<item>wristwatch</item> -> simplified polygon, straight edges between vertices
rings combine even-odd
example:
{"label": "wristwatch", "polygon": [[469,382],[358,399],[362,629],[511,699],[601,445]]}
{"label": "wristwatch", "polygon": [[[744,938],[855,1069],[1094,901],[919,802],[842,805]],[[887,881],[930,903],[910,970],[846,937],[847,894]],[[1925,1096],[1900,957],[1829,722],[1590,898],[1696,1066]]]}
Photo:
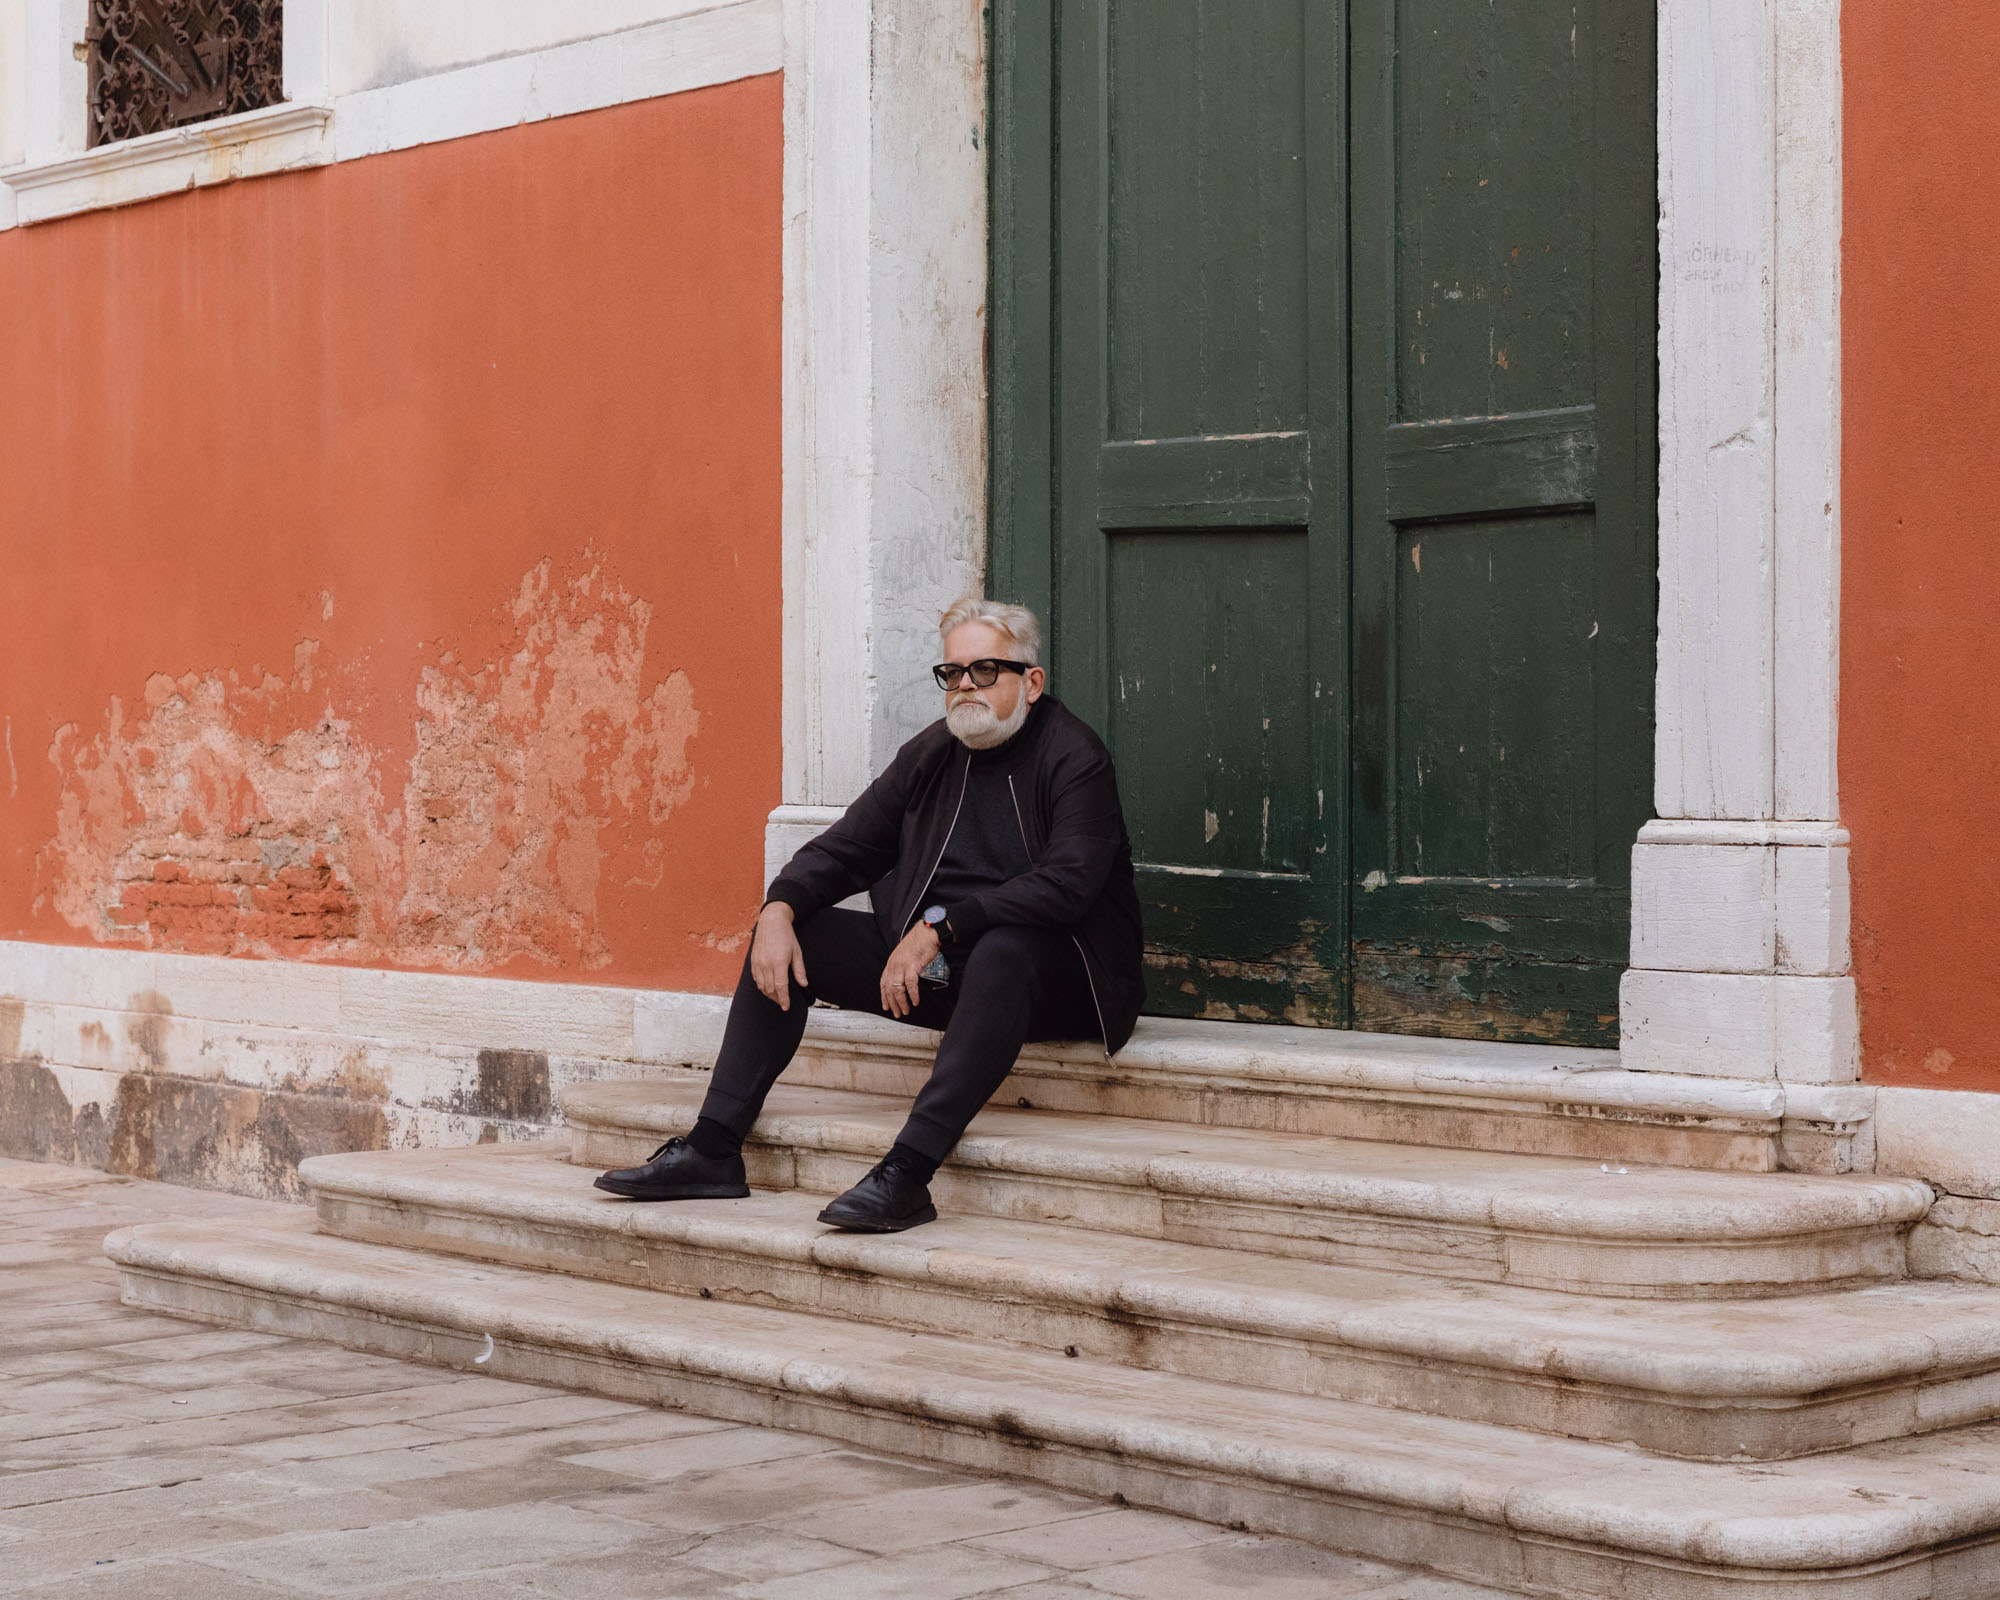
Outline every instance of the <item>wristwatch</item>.
{"label": "wristwatch", "polygon": [[933,930],[940,942],[940,950],[920,973],[919,977],[941,985],[950,983],[950,970],[942,948],[951,931],[945,908],[940,905],[930,907],[923,913],[922,921]]}

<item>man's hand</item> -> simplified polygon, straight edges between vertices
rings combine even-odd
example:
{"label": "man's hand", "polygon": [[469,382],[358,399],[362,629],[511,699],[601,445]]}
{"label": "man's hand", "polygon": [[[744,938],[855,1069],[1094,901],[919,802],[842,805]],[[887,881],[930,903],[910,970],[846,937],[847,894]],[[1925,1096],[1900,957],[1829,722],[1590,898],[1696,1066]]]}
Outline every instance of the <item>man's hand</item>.
{"label": "man's hand", "polygon": [[756,924],[750,961],[751,974],[759,990],[783,1010],[789,1011],[790,979],[795,978],[802,987],[808,983],[802,950],[794,932],[794,913],[790,906],[780,901],[771,901],[763,907]]}
{"label": "man's hand", "polygon": [[883,971],[880,982],[882,1005],[893,1017],[901,1018],[915,1009],[920,997],[919,973],[939,954],[940,941],[934,928],[920,921],[901,941],[892,953]]}

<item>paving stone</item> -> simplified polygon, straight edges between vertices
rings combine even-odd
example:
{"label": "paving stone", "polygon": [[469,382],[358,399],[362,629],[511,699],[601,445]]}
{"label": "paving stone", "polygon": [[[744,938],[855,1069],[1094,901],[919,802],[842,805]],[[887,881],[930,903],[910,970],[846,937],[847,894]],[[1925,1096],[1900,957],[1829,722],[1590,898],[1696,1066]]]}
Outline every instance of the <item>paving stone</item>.
{"label": "paving stone", "polygon": [[54,1412],[90,1408],[126,1410],[124,1403],[141,1404],[144,1398],[127,1385],[99,1378],[68,1376],[12,1387],[0,1403],[6,1413]]}
{"label": "paving stone", "polygon": [[530,1515],[517,1506],[451,1514],[361,1529],[254,1540],[203,1555],[203,1563],[323,1595],[345,1594],[411,1578],[458,1577],[483,1571],[599,1553],[644,1537],[643,1528],[564,1505],[535,1507]]}
{"label": "paving stone", "polygon": [[1073,1580],[1050,1580],[1017,1586],[1004,1591],[1005,1600],[1104,1600],[1103,1591],[1085,1588]]}
{"label": "paving stone", "polygon": [[494,1404],[475,1410],[459,1411],[437,1425],[458,1433],[503,1433],[527,1429],[552,1427],[595,1419],[639,1414],[644,1408],[594,1396],[564,1394],[512,1404]]}
{"label": "paving stone", "polygon": [[881,1554],[1065,1521],[1099,1512],[1101,1503],[1028,1485],[1004,1481],[944,1486],[903,1492],[813,1512],[787,1524],[796,1532]]}
{"label": "paving stone", "polygon": [[141,1420],[163,1420],[221,1415],[240,1416],[250,1413],[294,1406],[298,1397],[292,1390],[259,1383],[239,1383],[222,1386],[197,1388],[176,1394],[134,1393],[131,1399],[119,1402],[116,1409]]}
{"label": "paving stone", "polygon": [[748,1600],[960,1600],[1053,1576],[1051,1568],[963,1546],[946,1546],[873,1559],[840,1567],[747,1584],[738,1591]]}
{"label": "paving stone", "polygon": [[438,1442],[445,1436],[402,1423],[379,1423],[261,1441],[245,1447],[248,1453],[266,1460],[313,1460],[339,1456],[372,1454],[391,1449],[407,1449]]}
{"label": "paving stone", "polygon": [[864,1554],[824,1540],[810,1538],[779,1528],[759,1526],[727,1530],[701,1539],[688,1552],[690,1561],[714,1571],[746,1579],[767,1579],[821,1571],[867,1559]]}
{"label": "paving stone", "polygon": [[[102,1347],[102,1353],[160,1362],[190,1361],[216,1355],[284,1348],[288,1342],[281,1337],[242,1330],[216,1330],[204,1332],[186,1332],[142,1340],[125,1341]],[[356,1363],[370,1359],[339,1352]]]}
{"label": "paving stone", "polygon": [[[1366,1590],[1359,1600],[1495,1600],[1494,1590],[1445,1578],[1406,1574],[1393,1579],[1384,1588]],[[1016,1596],[1010,1594],[1007,1600],[1017,1600]]]}
{"label": "paving stone", "polygon": [[285,1481],[299,1489],[320,1492],[338,1492],[367,1487],[395,1488],[406,1494],[410,1483],[449,1475],[457,1470],[451,1463],[427,1459],[420,1451],[408,1448],[388,1448],[352,1455],[343,1455],[281,1463]]}
{"label": "paving stone", "polygon": [[9,1592],[9,1600],[299,1600],[299,1590],[182,1561],[151,1561],[134,1563],[121,1562],[49,1583]]}
{"label": "paving stone", "polygon": [[480,1435],[424,1447],[421,1452],[426,1458],[451,1462],[463,1468],[491,1468],[545,1458],[561,1458],[573,1461],[579,1456],[623,1446],[657,1443],[694,1434],[723,1431],[727,1424],[690,1418],[648,1411],[630,1418],[610,1419],[601,1424],[524,1431],[519,1433]]}
{"label": "paving stone", "polygon": [[971,1542],[994,1553],[1017,1556],[1074,1571],[1128,1562],[1228,1537],[1221,1529],[1169,1516],[1129,1509],[1116,1509],[978,1538]]}
{"label": "paving stone", "polygon": [[616,1479],[616,1475],[556,1459],[537,1458],[499,1468],[454,1471],[412,1479],[397,1487],[398,1496],[410,1507],[428,1512],[487,1509],[519,1503],[529,1515],[535,1514],[535,1504],[560,1502],[586,1508],[590,1498]]}
{"label": "paving stone", "polygon": [[[257,1472],[222,1472],[167,1484],[57,1501],[0,1512],[5,1524],[27,1535],[59,1535],[99,1527],[154,1521],[190,1513],[218,1513],[258,1527],[265,1533],[266,1506],[292,1505],[294,1511],[308,1499],[296,1486]],[[313,1500],[330,1502],[334,1497],[321,1495]],[[392,1512],[381,1520],[392,1520],[400,1513]]]}
{"label": "paving stone", "polygon": [[257,1537],[264,1531],[254,1525],[209,1512],[146,1520],[112,1521],[102,1518],[93,1526],[54,1536],[45,1535],[10,1548],[0,1575],[0,1593],[63,1579],[90,1575],[106,1564],[132,1564]]}
{"label": "paving stone", "polygon": [[1381,1600],[1381,1590],[1404,1575],[1388,1566],[1282,1540],[1259,1538],[1215,1540],[1177,1551],[1086,1571],[1079,1578],[1088,1588],[1137,1600],[1214,1600],[1221,1595],[1250,1600]]}
{"label": "paving stone", "polygon": [[109,1494],[126,1489],[161,1485],[204,1476],[209,1460],[151,1456],[144,1459],[94,1463],[87,1465],[0,1475],[0,1511],[81,1497]]}
{"label": "paving stone", "polygon": [[568,1457],[571,1461],[650,1481],[680,1477],[693,1472],[793,1456],[820,1453],[835,1448],[830,1442],[813,1436],[753,1428],[737,1428],[654,1443],[584,1453]]}
{"label": "paving stone", "polygon": [[[1060,1570],[1092,1548],[1117,1576],[1179,1540],[1244,1543],[1213,1528],[866,1452],[822,1439],[436,1368],[260,1333],[214,1329],[122,1306],[98,1246],[110,1227],[168,1217],[288,1217],[294,1208],[0,1160],[0,1238],[31,1247],[38,1265],[0,1270],[0,1588],[6,1600],[743,1600],[765,1595],[1102,1600],[1112,1591]],[[924,1522],[925,1547],[876,1552],[805,1532],[800,1519],[857,1505]],[[1367,1600],[1502,1600],[1483,1590],[1378,1587]],[[53,1186],[24,1192],[35,1174]]]}
{"label": "paving stone", "polygon": [[733,1468],[692,1473],[660,1485],[630,1482],[578,1504],[668,1528],[688,1530],[723,1529],[754,1523],[779,1522],[815,1507],[842,1504],[912,1487],[927,1487],[964,1481],[938,1469],[903,1460],[832,1450],[825,1454],[761,1462]]}

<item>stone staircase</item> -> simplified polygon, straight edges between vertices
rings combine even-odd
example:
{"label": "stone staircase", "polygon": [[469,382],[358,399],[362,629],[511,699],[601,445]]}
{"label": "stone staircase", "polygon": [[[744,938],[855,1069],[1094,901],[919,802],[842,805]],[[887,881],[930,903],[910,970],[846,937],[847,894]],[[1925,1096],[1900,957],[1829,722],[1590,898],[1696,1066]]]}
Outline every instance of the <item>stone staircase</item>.
{"label": "stone staircase", "polygon": [[108,1240],[129,1304],[784,1427],[1273,1532],[1535,1595],[1623,1600],[1992,1600],[2000,1595],[2000,1289],[1904,1277],[1906,1238],[1933,1198],[1924,1184],[1841,1171],[1856,1156],[1838,1093],[1623,1073],[1610,1054],[1150,1021],[1114,1064],[1080,1047],[1036,1047],[933,1184],[942,1220],[902,1236],[836,1235],[813,1214],[886,1150],[927,1061],[927,1036],[869,1019],[822,1014],[745,1150],[756,1191],[749,1200],[635,1206],[591,1189],[596,1169],[633,1162],[694,1120],[700,1073],[571,1087],[566,1142],[325,1156],[304,1164],[318,1213],[264,1234],[192,1222],[135,1227]]}

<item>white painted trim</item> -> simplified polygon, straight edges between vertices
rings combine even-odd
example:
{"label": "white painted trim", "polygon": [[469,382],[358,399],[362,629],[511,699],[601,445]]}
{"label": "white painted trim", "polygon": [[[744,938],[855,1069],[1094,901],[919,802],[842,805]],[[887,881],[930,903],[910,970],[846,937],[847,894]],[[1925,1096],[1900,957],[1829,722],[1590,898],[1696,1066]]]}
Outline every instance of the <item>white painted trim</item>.
{"label": "white painted trim", "polygon": [[286,104],[85,151],[84,76],[70,47],[83,28],[80,0],[41,0],[30,10],[27,40],[28,161],[0,173],[6,192],[0,227],[37,222],[241,178],[344,161],[775,72],[784,61],[783,0],[734,0],[624,31],[479,63],[341,96],[328,97],[328,0],[292,0],[286,18]]}
{"label": "white painted trim", "polygon": [[1776,186],[1773,0],[1661,0],[1659,11],[1660,307],[1660,593],[1655,796],[1662,817],[1768,818],[1772,812],[1773,617],[1768,575],[1773,559],[1774,433],[1774,266]]}
{"label": "white painted trim", "polygon": [[871,196],[870,0],[787,0],[785,34],[782,581],[784,678],[782,796],[788,805],[840,804],[861,791],[872,775],[868,740],[871,476],[874,371],[869,349],[870,200]]}
{"label": "white painted trim", "polygon": [[1878,1105],[1877,1160],[1879,1169],[1887,1174],[1925,1178],[1952,1194],[1988,1200],[2000,1199],[2000,1094],[1885,1085],[1875,1091]]}
{"label": "white painted trim", "polygon": [[1839,0],[1778,0],[1777,101],[1776,371],[1777,401],[1775,627],[1775,816],[1782,819],[1825,819],[1839,816],[1837,768],[1841,407],[1842,74]]}
{"label": "white painted trim", "polygon": [[272,173],[320,166],[332,159],[327,140],[332,111],[325,105],[287,103],[101,147],[88,153],[0,170],[0,179],[16,196],[18,224],[28,225],[94,210],[113,208],[189,189]]}
{"label": "white painted trim", "polygon": [[1660,617],[1655,820],[1642,829],[1634,849],[1632,966],[1621,985],[1622,1052],[1631,1068],[1837,1084],[1858,1076],[1858,1029],[1848,947],[1847,833],[1837,822],[1840,128],[1839,0],[1660,0]]}
{"label": "white painted trim", "polygon": [[[899,0],[787,0],[783,500],[784,670],[782,798],[786,807],[841,807],[854,798],[908,737],[939,713],[924,667],[935,658],[935,619],[949,602],[983,584],[986,503],[984,326],[987,268],[985,97],[982,20],[978,8],[906,6]],[[766,848],[793,835],[774,818]]]}
{"label": "white painted trim", "polygon": [[780,71],[783,60],[781,0],[736,0],[728,4],[611,35],[486,62],[336,99],[335,160],[349,160]]}
{"label": "white painted trim", "polygon": [[1849,844],[1849,833],[1837,823],[1758,820],[1690,819],[1655,818],[1643,825],[1637,838],[1640,844],[1701,846],[1734,845],[1744,846],[1771,845],[1830,848]]}

